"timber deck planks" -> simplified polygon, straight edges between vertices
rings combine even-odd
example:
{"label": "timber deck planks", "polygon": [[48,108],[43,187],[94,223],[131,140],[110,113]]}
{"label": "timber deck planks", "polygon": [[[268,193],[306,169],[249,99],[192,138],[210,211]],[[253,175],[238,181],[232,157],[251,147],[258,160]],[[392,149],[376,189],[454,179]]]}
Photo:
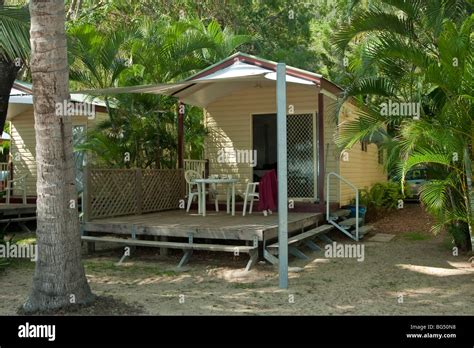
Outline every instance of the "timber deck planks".
{"label": "timber deck planks", "polygon": [[[191,232],[195,238],[223,239],[234,240],[253,240],[256,235],[260,241],[273,239],[277,237],[278,214],[273,214],[266,217],[257,212],[244,216],[240,215],[232,216],[223,212],[210,212],[205,217],[179,210],[173,210],[154,213],[116,217],[111,218],[95,219],[84,223],[84,232],[98,232],[129,235],[134,227],[136,235],[148,235],[178,237],[188,237]],[[305,228],[320,223],[323,218],[323,213],[288,213],[288,229],[290,234],[294,232],[300,232]]]}
{"label": "timber deck planks", "polygon": [[8,204],[0,203],[0,216],[7,216],[23,214],[36,214],[36,204],[18,204],[14,203]]}

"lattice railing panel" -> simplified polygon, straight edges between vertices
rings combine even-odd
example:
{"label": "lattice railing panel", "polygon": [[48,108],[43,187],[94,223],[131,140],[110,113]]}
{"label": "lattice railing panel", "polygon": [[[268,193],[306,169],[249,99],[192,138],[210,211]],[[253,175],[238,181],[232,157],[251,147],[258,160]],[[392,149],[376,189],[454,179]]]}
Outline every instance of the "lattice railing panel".
{"label": "lattice railing panel", "polygon": [[184,175],[182,170],[172,170],[148,169],[146,170],[142,170],[142,208],[142,212],[150,212],[166,210],[179,208],[180,199],[184,199]]}
{"label": "lattice railing panel", "polygon": [[92,169],[89,173],[88,184],[89,186],[87,190],[89,203],[89,217],[94,218],[107,217],[123,215],[136,214],[138,209],[136,191],[136,174],[135,170],[107,169]]}
{"label": "lattice railing panel", "polygon": [[84,200],[87,205],[86,212],[86,219],[103,218],[108,217],[146,213],[179,208],[180,200],[184,198],[185,191],[184,186],[184,170],[168,169],[88,169],[86,181],[87,188]]}

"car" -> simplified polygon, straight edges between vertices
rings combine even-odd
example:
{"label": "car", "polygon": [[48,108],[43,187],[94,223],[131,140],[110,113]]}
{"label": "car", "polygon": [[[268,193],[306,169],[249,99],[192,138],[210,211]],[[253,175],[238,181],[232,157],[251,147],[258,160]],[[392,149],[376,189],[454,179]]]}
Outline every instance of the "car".
{"label": "car", "polygon": [[423,167],[415,168],[408,171],[405,178],[408,190],[408,194],[407,198],[415,199],[419,199],[420,189],[423,184],[428,181],[428,176],[427,169]]}

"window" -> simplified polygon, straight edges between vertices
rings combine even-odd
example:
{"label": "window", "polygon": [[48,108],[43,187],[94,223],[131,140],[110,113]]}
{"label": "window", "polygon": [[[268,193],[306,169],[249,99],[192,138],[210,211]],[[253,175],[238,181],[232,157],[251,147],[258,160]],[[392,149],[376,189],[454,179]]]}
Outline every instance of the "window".
{"label": "window", "polygon": [[361,150],[365,152],[369,151],[368,150],[368,142],[366,141],[361,141]]}

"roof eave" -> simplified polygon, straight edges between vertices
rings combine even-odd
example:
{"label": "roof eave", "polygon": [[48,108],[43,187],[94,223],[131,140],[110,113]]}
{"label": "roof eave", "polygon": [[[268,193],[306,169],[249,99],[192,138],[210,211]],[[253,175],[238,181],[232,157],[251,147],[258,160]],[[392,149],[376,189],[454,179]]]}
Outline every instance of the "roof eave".
{"label": "roof eave", "polygon": [[[265,59],[241,52],[238,52],[230,56],[187,78],[185,81],[190,81],[207,76],[217,71],[225,68],[233,64],[237,60],[241,61],[245,63],[263,67],[275,71],[278,63],[270,60]],[[296,68],[291,66],[287,66],[287,74],[291,76],[302,78],[316,83],[317,87],[321,87],[321,82],[324,81],[326,86],[331,86],[326,89],[336,92],[338,95],[342,88],[328,80],[322,77],[322,75]]]}

